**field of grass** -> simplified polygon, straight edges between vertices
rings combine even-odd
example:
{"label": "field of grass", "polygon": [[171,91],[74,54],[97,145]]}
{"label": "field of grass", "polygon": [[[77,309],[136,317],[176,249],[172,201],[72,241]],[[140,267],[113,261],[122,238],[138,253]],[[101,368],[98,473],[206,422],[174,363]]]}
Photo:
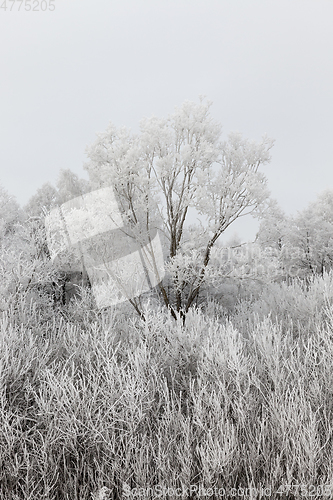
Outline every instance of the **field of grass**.
{"label": "field of grass", "polygon": [[184,327],[165,312],[147,306],[147,322],[118,314],[113,310],[96,313],[79,302],[71,304],[65,316],[58,311],[46,317],[45,311],[19,301],[0,316],[0,500],[98,500],[132,498],[240,498],[253,499],[333,498],[333,274],[315,279],[305,287],[302,283],[270,285],[256,301],[240,304],[228,319],[221,313],[219,306],[211,304],[208,312],[192,310],[189,314]]}

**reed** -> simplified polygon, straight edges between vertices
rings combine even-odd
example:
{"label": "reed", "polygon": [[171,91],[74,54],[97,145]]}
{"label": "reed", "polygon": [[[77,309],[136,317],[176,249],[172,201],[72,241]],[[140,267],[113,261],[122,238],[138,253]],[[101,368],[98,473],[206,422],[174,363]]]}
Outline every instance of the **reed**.
{"label": "reed", "polygon": [[210,308],[210,314],[196,310],[189,311],[185,327],[160,309],[147,307],[147,320],[144,324],[135,318],[122,317],[113,310],[98,313],[88,309],[87,302],[73,302],[65,317],[59,311],[43,320],[42,311],[24,303],[0,314],[0,500],[101,500],[121,498],[269,498],[320,498],[332,496],[333,458],[332,448],[333,414],[333,276],[327,275],[308,284],[274,285],[255,302],[242,304],[231,318],[219,318]]}

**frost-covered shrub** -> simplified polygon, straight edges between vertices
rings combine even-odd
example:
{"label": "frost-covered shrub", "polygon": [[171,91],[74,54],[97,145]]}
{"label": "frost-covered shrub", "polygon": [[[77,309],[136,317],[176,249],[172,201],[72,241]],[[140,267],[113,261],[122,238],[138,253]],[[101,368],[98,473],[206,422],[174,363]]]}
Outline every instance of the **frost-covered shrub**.
{"label": "frost-covered shrub", "polygon": [[233,319],[236,324],[249,325],[249,329],[254,324],[268,316],[275,322],[281,323],[285,329],[291,329],[296,334],[303,335],[310,332],[316,328],[316,325],[326,317],[326,310],[333,302],[333,273],[331,272],[320,276],[314,276],[305,281],[299,279],[295,279],[290,283],[272,283],[265,286],[259,298],[254,301],[244,301],[237,306]]}

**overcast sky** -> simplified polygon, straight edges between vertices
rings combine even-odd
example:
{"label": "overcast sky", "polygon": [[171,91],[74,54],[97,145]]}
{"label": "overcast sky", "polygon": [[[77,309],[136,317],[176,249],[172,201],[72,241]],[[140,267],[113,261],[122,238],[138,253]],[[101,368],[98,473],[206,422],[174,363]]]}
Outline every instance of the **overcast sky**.
{"label": "overcast sky", "polygon": [[[110,121],[119,126],[124,125],[137,132],[140,118],[153,115],[165,117],[186,99],[197,101],[200,94],[213,101],[212,115],[222,123],[225,136],[231,131],[241,131],[247,138],[259,140],[264,133],[276,140],[271,164],[264,168],[272,195],[288,214],[301,210],[324,189],[333,188],[333,23],[333,0],[53,0],[54,10],[41,11],[49,6],[49,1],[33,0],[21,3],[7,0],[7,10],[0,8],[0,182],[23,206],[43,183],[56,181],[60,169],[70,169],[84,178],[85,147],[94,141],[96,132],[104,131]],[[256,226],[244,219],[235,229],[244,240],[253,238]],[[29,5],[37,11],[24,11]]]}

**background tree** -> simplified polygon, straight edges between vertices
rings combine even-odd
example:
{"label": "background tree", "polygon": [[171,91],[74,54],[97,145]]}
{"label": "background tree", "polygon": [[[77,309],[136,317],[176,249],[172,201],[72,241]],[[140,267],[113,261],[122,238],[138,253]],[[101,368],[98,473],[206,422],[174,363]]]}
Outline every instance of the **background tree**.
{"label": "background tree", "polygon": [[0,185],[0,240],[9,235],[14,233],[16,229],[18,224],[22,221],[22,212],[19,205],[13,196],[12,196]]}
{"label": "background tree", "polygon": [[80,179],[77,174],[73,173],[70,169],[62,169],[59,174],[59,176],[56,184],[57,192],[56,201],[58,205],[66,202],[72,199],[80,196],[90,191],[90,183],[84,179]]}
{"label": "background tree", "polygon": [[263,217],[262,218],[256,238],[256,242],[262,247],[269,247],[278,251],[281,251],[283,246],[288,224],[289,224],[287,216],[279,206],[276,200],[271,199]]}
{"label": "background tree", "polygon": [[[19,206],[15,199],[0,186],[0,310],[4,310],[11,306],[13,310],[20,311],[19,304],[32,298],[31,292],[34,294],[34,301],[36,308],[38,303],[43,308],[42,301],[39,301],[40,295],[40,285],[46,281],[49,281],[52,274],[52,266],[47,258],[43,258],[40,253],[40,245],[43,238],[43,234],[36,233],[35,228],[32,228],[31,221],[25,219],[24,213]],[[43,297],[45,307],[46,303]]]}
{"label": "background tree", "polygon": [[[80,178],[68,169],[66,170],[60,170],[56,186],[46,183],[32,196],[24,208],[25,218],[25,228],[29,233],[28,238],[33,246],[35,258],[35,263],[40,262],[49,261],[50,257],[47,241],[45,226],[44,222],[46,214],[56,207],[64,203],[89,191],[89,183],[85,180]],[[67,268],[57,264],[48,263],[50,267],[44,277],[44,279],[40,273],[38,278],[40,287],[51,287],[62,302],[66,302],[66,295],[72,295],[74,291],[78,289],[78,282],[89,284],[84,270],[72,272]]]}
{"label": "background tree", "polygon": [[263,218],[257,236],[257,241],[262,249],[271,248],[278,259],[281,273],[287,278],[299,277],[304,278],[317,274],[323,275],[325,271],[327,272],[332,268],[333,260],[333,191],[327,190],[319,195],[316,201],[309,204],[307,208],[295,215],[287,217],[274,202]]}
{"label": "background tree", "polygon": [[25,204],[24,211],[28,217],[44,217],[50,210],[71,199],[81,195],[89,191],[90,189],[88,181],[79,178],[78,175],[72,172],[69,169],[65,170],[60,170],[56,186],[54,186],[49,183],[45,183],[42,187],[37,190],[36,194],[31,197],[26,205]]}
{"label": "background tree", "polygon": [[309,204],[307,208],[291,219],[287,240],[288,257],[291,262],[294,271],[301,277],[317,274],[323,275],[325,271],[327,272],[332,268],[333,260],[333,191],[327,190],[319,195],[316,201]]}
{"label": "background tree", "polygon": [[27,204],[25,205],[24,210],[28,217],[43,217],[53,208],[57,206],[58,202],[58,196],[57,189],[49,183],[45,183],[37,191],[29,200]]}
{"label": "background tree", "polygon": [[[265,137],[259,144],[245,139],[238,133],[230,134],[228,141],[221,142],[221,126],[210,115],[211,103],[201,100],[199,104],[187,101],[166,119],[151,118],[142,120],[140,135],[135,135],[123,128],[119,130],[111,123],[105,132],[98,134],[97,139],[86,151],[90,160],[85,166],[93,188],[113,186],[124,220],[124,230],[141,244],[151,243],[151,236],[156,228],[162,231],[168,244],[166,255],[169,278],[159,285],[160,296],[175,318],[178,312],[184,316],[197,298],[204,280],[212,248],[220,236],[237,218],[250,214],[259,214],[269,196],[264,175],[259,170],[260,166],[269,162],[273,141]],[[186,238],[185,227],[190,216],[199,218],[200,222],[194,227],[190,238]]]}

